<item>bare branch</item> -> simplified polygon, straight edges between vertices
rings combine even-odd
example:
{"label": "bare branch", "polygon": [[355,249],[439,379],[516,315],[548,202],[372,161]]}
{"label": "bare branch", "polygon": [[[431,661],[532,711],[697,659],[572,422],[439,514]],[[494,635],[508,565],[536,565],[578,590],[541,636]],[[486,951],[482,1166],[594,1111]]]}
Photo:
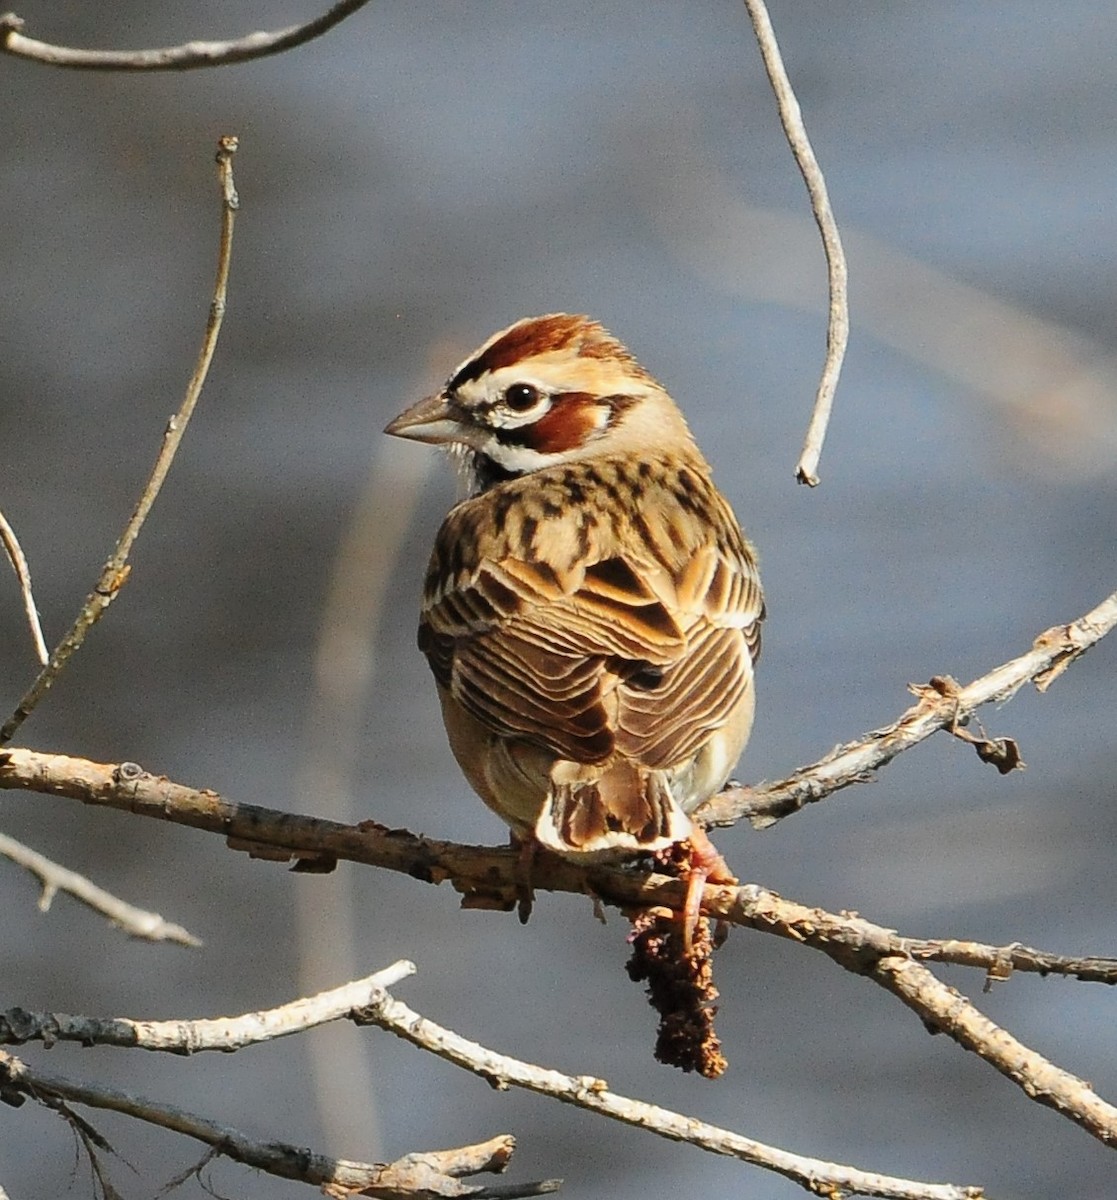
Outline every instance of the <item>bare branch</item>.
{"label": "bare branch", "polygon": [[708,889],[702,909],[729,922],[765,930],[820,951],[847,970],[868,977],[897,996],[934,1030],[944,1032],[966,1049],[972,1050],[1019,1086],[1028,1097],[1053,1108],[1108,1145],[1117,1144],[1117,1108],[1094,1094],[1090,1084],[1056,1066],[997,1026],[960,993],[938,980],[927,968],[913,961],[909,954],[919,954],[919,943],[896,937],[893,932],[852,914],[834,914],[797,904],[753,884],[735,888]]}
{"label": "bare branch", "polygon": [[112,71],[153,71],[184,70],[226,65],[284,52],[320,36],[363,7],[370,0],[340,0],[322,15],[304,24],[270,32],[255,32],[236,40],[220,41],[192,41],[178,46],[134,51],[106,51],[77,49],[49,44],[26,37],[23,33],[25,22],[14,13],[0,14],[0,50],[17,57],[60,68]]}
{"label": "bare branch", "polygon": [[20,588],[28,623],[39,663],[45,665],[50,658],[43,635],[38,612],[34,599],[29,567],[14,530],[1,511],[0,514],[0,539],[17,578]]}
{"label": "bare branch", "polygon": [[[284,860],[294,855],[322,869],[342,858],[380,866],[434,883],[448,878],[471,902],[480,898],[511,906],[521,885],[520,855],[510,848],[471,847],[435,841],[368,823],[357,827],[227,802],[213,792],[192,790],[148,774],[132,763],[115,767],[20,749],[0,750],[0,787],[25,787],[170,820],[224,834],[234,848],[250,850],[263,857]],[[922,947],[862,918],[794,904],[754,884],[735,887],[706,885],[701,906],[706,915],[810,945],[848,969],[889,985],[892,975],[876,966],[882,962],[919,954]],[[533,865],[533,888],[590,895],[625,909],[659,906],[683,912],[687,887],[681,880],[613,867],[581,867],[552,855],[540,854]],[[1049,1103],[1102,1139],[1117,1137],[1117,1111],[1101,1100],[1084,1107],[1077,1096],[1084,1084],[1027,1050],[1027,1065],[1009,1076],[1032,1094],[1031,1063],[1040,1073],[1035,1084]],[[997,1031],[997,1043],[979,1050],[968,1025],[958,1031],[958,1040],[1002,1070],[1012,1057],[997,1049],[1010,1036]],[[941,986],[929,973],[924,991]],[[975,1008],[974,1023],[987,1021]],[[1026,955],[1018,963],[1028,968]]]}
{"label": "bare branch", "polygon": [[[295,858],[323,869],[342,859],[391,870],[434,884],[447,880],[469,899],[513,900],[522,881],[519,853],[506,847],[467,846],[428,838],[366,822],[357,826],[229,801],[208,790],[193,789],[147,773],[135,764],[112,765],[20,748],[0,750],[0,788],[34,791],[165,820],[225,836],[232,847],[280,862]],[[701,909],[711,916],[803,942],[812,931],[822,940],[871,959],[897,955],[982,968],[995,979],[1018,971],[1072,975],[1084,981],[1117,983],[1117,959],[1065,957],[1019,945],[999,947],[971,941],[905,938],[864,920],[792,904],[753,884],[740,887],[706,885]],[[535,890],[590,895],[623,908],[661,906],[682,912],[686,888],[675,878],[606,866],[584,867],[541,852],[533,866],[532,881]]]}
{"label": "bare branch", "polygon": [[386,993],[367,1008],[361,1017],[458,1066],[477,1074],[502,1091],[514,1086],[548,1096],[673,1141],[688,1143],[713,1153],[733,1157],[780,1174],[818,1195],[856,1195],[904,1198],[908,1200],[972,1200],[983,1195],[982,1188],[916,1182],[861,1171],[853,1167],[797,1155],[678,1113],[610,1092],[605,1081],[589,1075],[570,1076],[497,1053],[430,1021]]}
{"label": "bare branch", "polygon": [[1028,1097],[1063,1114],[1109,1147],[1117,1146],[1117,1108],[1095,1094],[1092,1084],[1060,1068],[1016,1039],[977,1009],[967,998],[938,979],[926,968],[908,959],[891,957],[880,960],[869,976],[915,1011],[932,1032],[944,1032],[963,1047],[974,1052],[1023,1090]]}
{"label": "bare branch", "polygon": [[0,854],[33,874],[42,884],[39,906],[40,911],[47,912],[57,892],[68,894],[110,920],[131,936],[152,941],[170,941],[190,947],[200,947],[203,942],[180,925],[166,921],[161,915],[131,905],[95,884],[86,877],[58,864],[5,834],[0,833]]}
{"label": "bare branch", "polygon": [[787,74],[764,0],[744,0],[776,100],[784,132],[808,190],[813,214],[822,239],[828,267],[829,304],[826,355],[813,410],[796,473],[799,482],[814,487],[819,483],[817,468],[848,340],[849,322],[847,289],[848,271],[840,235],[829,200],[826,183],[807,134],[799,105]]}
{"label": "bare branch", "polygon": [[20,701],[12,715],[0,730],[0,745],[9,741],[48,690],[127,580],[130,570],[127,561],[133,545],[157,497],[176,454],[203,387],[216,346],[225,311],[235,216],[239,203],[233,180],[232,161],[238,145],[236,137],[226,136],[219,139],[217,161],[222,197],[222,221],[216,278],[207,324],[199,356],[179,411],[170,419],[154,467],[130,519],[72,627],[51,654],[49,661]]}
{"label": "bare branch", "polygon": [[310,997],[301,998],[275,1008],[228,1018],[188,1020],[142,1021],[125,1018],[97,1018],[55,1013],[32,1013],[16,1008],[0,1014],[0,1043],[21,1044],[34,1040],[52,1044],[62,1041],[75,1041],[85,1046],[102,1045],[183,1054],[207,1051],[232,1052],[248,1046],[299,1033],[350,1016],[353,1011],[370,1003],[378,994],[416,972],[414,964],[403,959],[378,972]]}
{"label": "bare branch", "polygon": [[1117,591],[1079,619],[1047,630],[1036,639],[1031,650],[962,687],[947,676],[937,677],[928,685],[911,687],[920,700],[891,724],[837,748],[818,762],[802,768],[784,780],[755,788],[732,787],[714,797],[698,810],[695,816],[707,827],[732,825],[745,816],[758,828],[763,828],[851,784],[865,782],[871,773],[942,729],[956,729],[984,704],[1009,700],[1030,680],[1042,693],[1076,659],[1117,626]]}
{"label": "bare branch", "polygon": [[555,1180],[494,1188],[475,1187],[458,1182],[460,1176],[505,1169],[516,1141],[506,1134],[480,1145],[408,1155],[388,1165],[331,1158],[296,1146],[273,1141],[259,1142],[240,1131],[186,1111],[103,1085],[84,1084],[36,1070],[16,1057],[0,1051],[0,1086],[9,1101],[27,1097],[55,1108],[60,1103],[74,1103],[114,1111],[193,1138],[213,1148],[220,1155],[276,1176],[316,1185],[337,1196],[363,1188],[362,1194],[393,1200],[408,1196],[428,1200],[432,1197],[473,1197],[479,1200],[538,1195],[558,1189]]}

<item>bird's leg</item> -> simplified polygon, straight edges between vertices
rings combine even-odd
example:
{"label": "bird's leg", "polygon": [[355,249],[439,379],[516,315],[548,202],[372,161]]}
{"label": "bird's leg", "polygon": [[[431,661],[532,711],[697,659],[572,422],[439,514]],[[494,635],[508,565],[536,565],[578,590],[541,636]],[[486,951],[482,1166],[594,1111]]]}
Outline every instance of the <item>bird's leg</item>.
{"label": "bird's leg", "polygon": [[683,913],[683,940],[685,953],[689,955],[692,948],[694,932],[700,915],[703,890],[707,880],[717,883],[736,884],[738,881],[703,829],[697,825],[693,825],[689,838],[691,849],[690,863],[683,876],[687,882],[687,890]]}

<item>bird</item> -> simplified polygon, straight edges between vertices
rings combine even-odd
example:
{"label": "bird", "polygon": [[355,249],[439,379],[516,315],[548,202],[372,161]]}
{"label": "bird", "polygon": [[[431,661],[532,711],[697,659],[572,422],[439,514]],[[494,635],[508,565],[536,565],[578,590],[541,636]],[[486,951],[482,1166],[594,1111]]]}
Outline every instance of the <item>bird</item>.
{"label": "bird", "polygon": [[755,554],[672,397],[616,337],[588,316],[554,313],[520,320],[493,335],[455,369],[441,390],[408,408],[386,426],[387,434],[448,449],[464,477],[467,495],[447,514],[436,536],[423,587],[418,642],[434,676],[450,747],[471,788],[510,828],[520,846],[546,849],[576,863],[619,862],[689,842],[684,933],[689,948],[705,883],[737,880],[690,813],[724,786],[748,740],[754,716],[754,673],[766,611]]}

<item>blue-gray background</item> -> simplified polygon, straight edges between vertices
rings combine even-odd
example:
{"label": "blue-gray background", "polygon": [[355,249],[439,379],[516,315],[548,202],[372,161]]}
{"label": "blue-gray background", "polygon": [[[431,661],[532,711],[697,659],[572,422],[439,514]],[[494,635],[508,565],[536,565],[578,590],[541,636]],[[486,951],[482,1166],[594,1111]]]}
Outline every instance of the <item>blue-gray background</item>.
{"label": "blue-gray background", "polygon": [[[334,771],[352,782],[352,815],[461,840],[500,841],[505,831],[467,791],[445,747],[427,670],[413,643],[416,596],[427,548],[456,483],[427,450],[383,443],[381,426],[494,329],[528,312],[586,310],[614,329],[677,396],[760,551],[770,606],[757,726],[740,775],[772,779],[901,712],[908,680],[980,674],[1112,591],[1117,573],[1117,375],[1113,367],[1117,302],[1117,8],[1091,3],[776,3],[772,14],[849,245],[854,332],[816,492],[791,482],[823,349],[823,261],[742,8],[737,2],[430,0],[371,6],[321,40],[284,56],[219,71],[135,77],[67,73],[0,59],[0,502],[30,556],[49,637],[66,627],[121,528],[191,368],[209,298],[217,225],[211,149],[219,133],[239,133],[241,213],[226,330],[194,425],[135,554],[130,585],[20,739],[25,745],[144,765],[238,799],[313,813],[344,812]],[[871,987],[808,951],[753,933],[735,932],[717,962],[730,1074],[712,1085],[652,1063],[653,1015],[623,972],[625,923],[596,924],[587,900],[544,895],[528,928],[507,916],[459,911],[451,891],[345,865],[331,877],[298,877],[226,850],[218,838],[32,795],[3,796],[5,829],[206,938],[202,952],[132,942],[65,898],[40,916],[31,880],[2,863],[4,1006],[145,1017],[218,1015],[268,1006],[409,956],[421,970],[400,995],[471,1038],[799,1151],[896,1174],[986,1185],[996,1197],[1112,1196],[1113,1155]],[[857,910],[907,934],[1024,942],[1066,952],[1115,953],[1115,646],[1106,642],[1041,698],[1030,692],[984,718],[991,732],[1018,736],[1029,769],[1003,779],[945,736],[903,757],[880,777],[764,834],[725,830],[718,844],[742,875],[804,902]],[[113,1051],[27,1048],[28,1059],[64,1075],[100,1078],[268,1136],[365,1159],[516,1133],[515,1178],[565,1175],[570,1198],[800,1195],[788,1182],[519,1093],[505,1095],[376,1031],[327,1033],[192,1061]],[[977,973],[948,975],[1025,1041],[1117,1097],[1117,995],[1099,986],[1021,976],[982,998]],[[311,16],[307,3],[90,4],[24,0],[31,35],[74,45],[140,47],[278,26]],[[316,692],[314,662],[340,541],[374,547],[414,493],[396,566],[382,560],[336,591],[342,620],[385,583],[374,661],[342,636],[327,673],[373,671],[365,700],[339,724]],[[0,1181],[14,1200],[91,1192],[59,1120],[29,1105],[4,1111]],[[146,1196],[200,1154],[181,1138],[92,1114],[140,1174],[114,1169],[127,1196]],[[7,710],[35,671],[13,583],[0,577],[0,683]],[[305,1190],[218,1163],[210,1179],[225,1196],[294,1197]]]}

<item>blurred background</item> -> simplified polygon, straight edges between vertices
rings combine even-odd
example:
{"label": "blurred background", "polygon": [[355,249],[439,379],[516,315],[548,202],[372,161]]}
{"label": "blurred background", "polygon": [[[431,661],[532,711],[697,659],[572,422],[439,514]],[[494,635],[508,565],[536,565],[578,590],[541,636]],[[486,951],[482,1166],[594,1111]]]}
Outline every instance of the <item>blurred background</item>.
{"label": "blurred background", "polygon": [[[134,555],[130,584],[16,742],[145,768],[246,801],[475,842],[503,842],[506,830],[468,791],[444,742],[432,681],[414,644],[418,591],[433,531],[457,493],[452,471],[431,451],[383,439],[381,427],[494,330],[527,313],[584,310],[605,322],[676,395],[760,553],[769,606],[757,725],[739,776],[773,780],[903,711],[908,681],[980,675],[1112,592],[1117,578],[1117,8],[1089,3],[773,3],[773,19],[849,248],[852,338],[816,491],[792,481],[824,348],[825,263],[740,3],[434,1],[372,5],[314,44],[255,64],[175,75],[92,75],[1,59],[0,506],[23,539],[50,643],[69,625],[127,517],[192,367],[209,303],[219,220],[212,156],[218,134],[238,133],[241,203],[226,327],[196,419]],[[2,861],[4,1006],[150,1018],[208,1016],[260,1009],[412,957],[420,972],[397,993],[421,1012],[480,1042],[807,1154],[910,1177],[985,1185],[997,1197],[1112,1197],[1113,1154],[918,1021],[889,996],[799,946],[736,930],[716,961],[729,1074],[711,1085],[653,1062],[654,1015],[624,972],[626,923],[573,896],[541,896],[533,918],[458,910],[456,894],[362,868],[309,878],[229,852],[218,838],[40,796],[0,793],[4,830],[205,939],[202,951],[134,942],[64,896],[41,915],[34,880]],[[1030,690],[983,719],[990,734],[1018,737],[1028,770],[1002,778],[945,735],[905,755],[878,777],[766,832],[722,831],[717,844],[741,875],[803,902],[853,910],[907,934],[1024,942],[1056,951],[1117,955],[1116,644],[1110,638],[1040,697]],[[112,1050],[24,1047],[27,1060],[62,1075],[106,1081],[273,1138],[366,1160],[515,1133],[514,1180],[564,1175],[569,1200],[709,1194],[763,1200],[802,1194],[786,1181],[520,1093],[504,1094],[377,1031],[331,1030],[237,1053],[184,1060]],[[22,0],[29,35],[75,46],[137,48],[279,27],[314,15],[307,0],[199,0],[187,6]],[[978,972],[945,974],[1024,1041],[1117,1098],[1117,995],[1099,986],[1021,976],[983,997]],[[0,1183],[14,1199],[89,1194],[94,1186],[61,1121],[33,1105],[3,1110]],[[182,1138],[88,1111],[130,1164],[112,1175],[126,1196],[148,1196],[203,1153]],[[13,578],[0,571],[0,707],[9,712],[36,671]],[[295,1198],[306,1189],[217,1161],[206,1177],[223,1196]]]}

